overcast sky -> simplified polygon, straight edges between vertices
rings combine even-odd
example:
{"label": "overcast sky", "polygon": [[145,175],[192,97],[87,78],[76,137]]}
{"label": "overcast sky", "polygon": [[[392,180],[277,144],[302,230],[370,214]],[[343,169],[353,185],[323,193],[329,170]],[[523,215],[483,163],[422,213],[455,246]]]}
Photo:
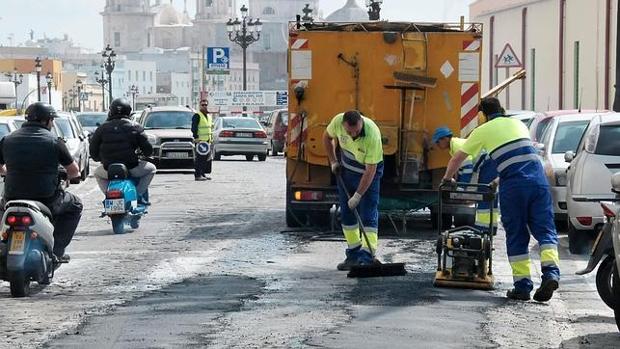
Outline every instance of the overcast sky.
{"label": "overcast sky", "polygon": [[[99,49],[102,45],[102,19],[100,15],[106,0],[0,0],[3,9],[0,13],[0,44],[7,45],[22,43],[28,39],[30,30],[33,30],[35,39],[44,37],[62,37],[65,33],[78,44],[91,49]],[[461,15],[468,16],[468,4],[474,0],[384,0],[382,18],[390,20],[421,21],[444,21],[457,22]],[[326,15],[343,6],[347,0],[320,0],[321,11]],[[175,0],[175,5],[182,10],[183,0]],[[193,14],[195,1],[189,1],[190,6],[189,13]],[[364,6],[364,0],[357,0],[360,6]]]}

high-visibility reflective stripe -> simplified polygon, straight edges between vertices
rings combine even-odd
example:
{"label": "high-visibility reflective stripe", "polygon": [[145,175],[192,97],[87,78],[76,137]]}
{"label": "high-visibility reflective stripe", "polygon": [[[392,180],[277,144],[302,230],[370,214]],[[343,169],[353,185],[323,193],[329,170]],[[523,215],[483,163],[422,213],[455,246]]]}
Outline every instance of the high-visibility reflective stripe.
{"label": "high-visibility reflective stripe", "polygon": [[360,234],[359,227],[357,226],[350,226],[349,228],[345,228],[345,226],[343,226],[343,233],[347,242],[349,248],[355,248],[361,246]]}
{"label": "high-visibility reflective stripe", "polygon": [[361,168],[355,167],[350,165],[345,162],[342,163],[342,164],[344,168],[348,169],[349,170],[360,174],[364,174],[365,170],[359,169]]}
{"label": "high-visibility reflective stripe", "polygon": [[354,172],[362,174],[365,172],[365,165],[358,163],[353,154],[342,149],[341,150],[342,157],[341,158],[343,167]]}
{"label": "high-visibility reflective stripe", "polygon": [[[365,228],[366,234],[367,237],[370,243],[370,247],[373,249],[371,250],[375,252],[377,251],[378,243],[378,234],[376,230],[376,228],[368,227],[370,228]],[[366,250],[370,252],[366,239],[362,238],[362,249]]]}
{"label": "high-visibility reflective stripe", "polygon": [[529,255],[522,255],[518,256],[509,257],[510,264],[512,269],[513,281],[516,282],[525,279],[531,279],[531,274],[530,267],[531,263]]}
{"label": "high-visibility reflective stripe", "polygon": [[541,266],[559,266],[559,256],[556,245],[549,244],[540,246],[540,250]]}
{"label": "high-visibility reflective stripe", "polygon": [[496,160],[503,155],[511,151],[524,147],[532,146],[533,148],[533,144],[531,140],[527,139],[521,139],[509,143],[502,146],[496,149],[490,153],[491,158],[495,160]]}
{"label": "high-visibility reflective stripe", "polygon": [[526,154],[522,155],[518,155],[510,158],[498,164],[497,168],[498,172],[502,172],[504,170],[509,166],[517,163],[531,161],[539,161],[538,155],[534,154]]}

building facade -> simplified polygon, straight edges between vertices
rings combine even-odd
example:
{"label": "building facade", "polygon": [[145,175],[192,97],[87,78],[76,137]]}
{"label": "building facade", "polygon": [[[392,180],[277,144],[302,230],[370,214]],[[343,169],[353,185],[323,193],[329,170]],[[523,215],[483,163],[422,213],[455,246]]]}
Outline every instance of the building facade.
{"label": "building facade", "polygon": [[488,90],[515,72],[517,68],[496,68],[495,63],[499,60],[504,48],[509,44],[527,72],[526,80],[512,84],[508,90],[500,94],[500,99],[508,109],[521,109],[541,111],[560,109],[610,109],[613,105],[616,39],[617,0],[478,0],[470,5],[470,21],[484,23],[482,89]]}

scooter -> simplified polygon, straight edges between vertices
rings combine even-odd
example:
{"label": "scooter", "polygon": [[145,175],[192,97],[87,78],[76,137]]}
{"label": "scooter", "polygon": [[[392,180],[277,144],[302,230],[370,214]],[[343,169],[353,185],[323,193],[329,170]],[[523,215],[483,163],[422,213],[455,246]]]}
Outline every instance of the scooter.
{"label": "scooter", "polygon": [[[30,283],[35,280],[39,285],[46,285],[50,284],[56,270],[62,264],[69,261],[60,260],[53,254],[54,238],[53,216],[47,206],[40,202],[27,200],[14,200],[6,203],[5,210],[2,220],[2,228],[0,242],[0,279],[10,282],[10,292],[13,297],[25,297],[30,295]],[[60,167],[58,185],[60,189],[67,187],[67,171]]]}
{"label": "scooter", "polygon": [[[616,262],[613,269],[612,293],[614,297],[615,303],[614,313],[617,326],[620,332],[620,277],[619,273],[620,269],[620,220],[615,219],[612,230],[613,254]],[[620,197],[620,172],[613,175],[611,181],[613,192],[618,195],[615,196]],[[620,207],[616,211],[616,217],[620,217]]]}
{"label": "scooter", "polygon": [[112,224],[114,234],[125,234],[127,225],[132,229],[139,228],[141,218],[147,213],[148,191],[139,201],[139,196],[136,188],[139,180],[135,178],[130,177],[127,167],[123,164],[111,164],[108,168],[108,176],[109,182],[103,203],[104,207],[101,217],[110,217]]}

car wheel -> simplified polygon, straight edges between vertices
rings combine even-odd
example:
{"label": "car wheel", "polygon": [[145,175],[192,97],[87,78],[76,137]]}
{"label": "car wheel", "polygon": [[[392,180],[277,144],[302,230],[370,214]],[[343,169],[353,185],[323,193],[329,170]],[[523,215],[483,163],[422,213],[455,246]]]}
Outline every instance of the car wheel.
{"label": "car wheel", "polygon": [[570,253],[575,254],[587,254],[589,251],[590,239],[590,235],[588,231],[582,230],[577,230],[569,220],[567,233],[569,241],[569,249]]}
{"label": "car wheel", "polygon": [[215,153],[214,158],[215,161],[220,161],[221,159],[221,155],[217,153]]}
{"label": "car wheel", "polygon": [[261,161],[266,161],[267,157],[267,154],[261,154],[259,155],[258,156],[258,160]]}
{"label": "car wheel", "polygon": [[88,166],[84,166],[80,174],[80,178],[83,182],[84,181],[86,180],[88,175],[87,170]]}
{"label": "car wheel", "polygon": [[272,140],[271,145],[271,155],[273,156],[277,156],[278,154],[278,148],[277,150],[275,146],[274,145]]}
{"label": "car wheel", "polygon": [[246,160],[249,161],[253,161],[254,155],[246,155]]}

